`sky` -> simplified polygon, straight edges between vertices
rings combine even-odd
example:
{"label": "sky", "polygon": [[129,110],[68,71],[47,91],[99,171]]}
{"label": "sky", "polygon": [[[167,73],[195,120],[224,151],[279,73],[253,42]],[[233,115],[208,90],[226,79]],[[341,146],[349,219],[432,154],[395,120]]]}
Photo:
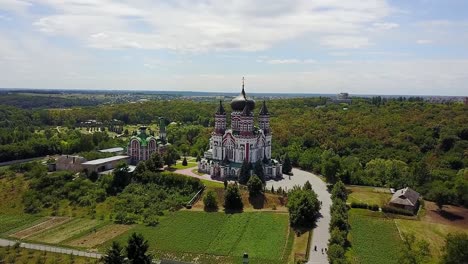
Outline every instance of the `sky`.
{"label": "sky", "polygon": [[258,93],[332,93],[347,92],[354,94],[442,95],[468,96],[468,0],[225,0],[117,0],[0,0],[0,88],[125,89],[167,91],[205,91],[236,92],[240,90],[242,76],[246,81],[246,91]]}

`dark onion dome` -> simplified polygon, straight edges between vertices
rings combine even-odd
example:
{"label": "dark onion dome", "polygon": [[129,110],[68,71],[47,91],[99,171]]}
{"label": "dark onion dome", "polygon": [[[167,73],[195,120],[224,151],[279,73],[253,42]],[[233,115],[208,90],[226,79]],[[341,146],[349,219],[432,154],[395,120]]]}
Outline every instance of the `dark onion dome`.
{"label": "dark onion dome", "polygon": [[246,104],[251,112],[255,107],[255,102],[253,99],[246,97],[245,91],[244,89],[244,85],[243,85],[241,94],[233,99],[231,102],[231,107],[233,111],[243,111],[243,109],[245,108]]}
{"label": "dark onion dome", "polygon": [[222,104],[222,101],[220,100],[218,108],[216,112],[217,115],[225,115],[226,113],[224,108]]}
{"label": "dark onion dome", "polygon": [[244,116],[250,116],[251,112],[248,105],[245,105],[244,109],[243,110],[241,115]]}
{"label": "dark onion dome", "polygon": [[260,113],[258,114],[263,115],[269,115],[268,109],[267,109],[265,100],[264,99],[262,106],[260,110]]}

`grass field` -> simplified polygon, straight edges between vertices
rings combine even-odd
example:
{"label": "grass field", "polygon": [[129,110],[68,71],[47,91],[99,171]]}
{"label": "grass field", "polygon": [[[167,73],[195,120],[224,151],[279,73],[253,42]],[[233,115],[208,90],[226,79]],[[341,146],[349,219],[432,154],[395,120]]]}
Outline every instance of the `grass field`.
{"label": "grass field", "polygon": [[394,264],[398,263],[399,250],[401,242],[398,230],[393,220],[384,218],[380,212],[376,212],[360,209],[351,209],[349,212],[349,220],[351,227],[349,238],[351,246],[348,250],[347,255],[348,260],[352,263],[372,264],[374,263],[387,264]]}
{"label": "grass field", "polygon": [[346,188],[352,192],[349,194],[347,202],[351,203],[354,202],[366,203],[371,205],[376,204],[380,206],[380,207],[384,205],[389,201],[392,196],[387,189],[379,188],[375,187],[355,186],[351,186]]}
{"label": "grass field", "polygon": [[246,213],[236,214],[214,213],[180,211],[161,219],[160,224],[156,227],[137,226],[117,239],[124,245],[131,232],[142,233],[149,241],[151,249],[155,251],[158,257],[177,258],[181,260],[190,261],[201,258],[203,263],[236,263],[240,261],[243,253],[248,252],[253,263],[285,263],[289,257],[290,249],[287,243],[292,243],[293,235],[289,233],[288,214],[260,213]]}
{"label": "grass field", "polygon": [[439,263],[442,253],[442,249],[445,245],[445,238],[448,233],[463,232],[468,233],[468,230],[458,227],[443,224],[433,223],[415,220],[396,219],[395,221],[397,225],[401,232],[406,233],[413,233],[418,240],[424,240],[428,242],[430,246],[431,258],[431,263]]}
{"label": "grass field", "polygon": [[24,227],[28,226],[30,224],[40,221],[41,217],[37,216],[27,215],[26,214],[20,215],[0,214],[0,235],[6,234],[11,232],[13,230]]}
{"label": "grass field", "polygon": [[172,169],[183,169],[192,168],[197,166],[197,162],[193,162],[189,161],[187,164],[187,166],[183,166],[181,160],[178,160],[176,164],[172,166]]}
{"label": "grass field", "polygon": [[67,240],[81,235],[86,234],[95,229],[96,229],[107,222],[97,220],[81,218],[76,218],[65,223],[58,225],[39,233],[37,233],[27,238],[28,240],[45,243],[52,244],[57,244]]}
{"label": "grass field", "polygon": [[54,264],[63,263],[65,264],[69,263],[78,264],[84,264],[99,263],[97,259],[93,259],[62,254],[26,249],[19,248],[15,249],[12,247],[0,247],[0,263],[11,263],[34,264]]}

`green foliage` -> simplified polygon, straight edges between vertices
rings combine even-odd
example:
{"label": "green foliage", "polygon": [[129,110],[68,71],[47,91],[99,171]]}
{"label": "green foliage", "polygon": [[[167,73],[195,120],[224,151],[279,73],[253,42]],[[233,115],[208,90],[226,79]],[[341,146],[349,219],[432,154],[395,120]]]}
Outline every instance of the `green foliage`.
{"label": "green foliage", "polygon": [[[161,170],[162,166],[163,168],[164,162],[163,157],[158,153],[160,152],[156,152],[151,155],[150,159],[149,159],[145,161],[140,161],[138,165],[141,163],[143,163],[146,165],[140,165],[142,166],[146,166],[146,170],[149,170],[155,172]],[[140,171],[144,169],[145,168],[139,168]]]}
{"label": "green foliage", "polygon": [[454,234],[448,234],[446,240],[446,244],[444,250],[444,254],[441,261],[443,264],[447,264],[468,263],[468,234],[464,233],[456,233]]}
{"label": "green foliage", "polygon": [[430,255],[429,247],[429,243],[424,240],[420,240],[416,241],[414,234],[409,234],[403,233],[403,246],[400,252],[399,263],[404,264],[418,264],[427,263]]}
{"label": "green foliage", "polygon": [[118,242],[114,241],[111,246],[107,251],[105,255],[102,257],[101,262],[105,264],[124,264],[125,262],[125,258],[123,254],[123,249],[121,245]]}
{"label": "green foliage", "polygon": [[151,255],[147,253],[149,246],[148,241],[144,239],[143,235],[141,234],[133,233],[128,240],[128,245],[126,246],[126,250],[129,263],[130,264],[151,264],[152,262],[152,257]]}
{"label": "green foliage", "polygon": [[224,199],[224,207],[228,210],[242,210],[243,208],[243,204],[241,195],[238,186],[234,184],[229,184],[225,192]]}
{"label": "green foliage", "polygon": [[307,190],[299,188],[295,188],[288,193],[288,198],[287,207],[289,211],[289,216],[291,225],[297,227],[310,227],[314,225],[319,213],[320,208],[321,206],[318,200],[317,195],[313,190]]}
{"label": "green foliage", "polygon": [[310,182],[309,181],[305,181],[307,182],[305,183],[303,188],[305,189],[303,190],[312,190],[312,186]]}
{"label": "green foliage", "polygon": [[263,183],[260,178],[256,175],[252,175],[247,183],[247,185],[249,192],[250,196],[255,196],[260,195],[263,191]]}
{"label": "green foliage", "polygon": [[210,211],[217,210],[218,206],[216,192],[213,190],[209,190],[203,198],[204,208],[206,211]]}
{"label": "green foliage", "polygon": [[346,201],[348,196],[348,193],[344,184],[340,181],[339,181],[334,184],[331,194],[331,198],[334,199],[339,199],[343,201]]}
{"label": "green foliage", "polygon": [[399,214],[409,216],[413,216],[414,214],[413,212],[403,209],[390,206],[385,205],[385,206],[382,207],[382,212],[387,213],[395,214]]}
{"label": "green foliage", "polygon": [[242,184],[246,184],[250,178],[251,172],[251,164],[247,161],[249,160],[244,160],[241,166],[239,178],[239,183]]}
{"label": "green foliage", "polygon": [[338,244],[331,244],[329,247],[327,252],[328,256],[329,262],[333,264],[337,264],[346,263],[345,258],[345,252],[343,248],[343,247]]}
{"label": "green foliage", "polygon": [[291,161],[288,154],[286,152],[284,159],[282,167],[282,172],[285,174],[287,174],[291,173],[292,170],[292,166]]}
{"label": "green foliage", "polygon": [[262,182],[265,182],[265,178],[264,174],[262,161],[260,159],[255,163],[254,168],[254,174],[259,177]]}

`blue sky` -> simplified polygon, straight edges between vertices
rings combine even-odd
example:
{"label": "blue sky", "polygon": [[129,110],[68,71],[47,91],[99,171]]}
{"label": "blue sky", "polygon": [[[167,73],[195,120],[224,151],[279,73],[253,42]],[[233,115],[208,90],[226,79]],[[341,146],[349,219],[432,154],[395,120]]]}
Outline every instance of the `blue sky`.
{"label": "blue sky", "polygon": [[239,91],[242,75],[246,78],[247,91],[258,92],[311,93],[396,94],[442,95],[468,95],[468,0],[400,0],[396,1],[372,0],[242,0],[236,1],[190,0],[157,1],[151,0],[0,0],[0,87],[21,88],[149,89],[154,90]]}

